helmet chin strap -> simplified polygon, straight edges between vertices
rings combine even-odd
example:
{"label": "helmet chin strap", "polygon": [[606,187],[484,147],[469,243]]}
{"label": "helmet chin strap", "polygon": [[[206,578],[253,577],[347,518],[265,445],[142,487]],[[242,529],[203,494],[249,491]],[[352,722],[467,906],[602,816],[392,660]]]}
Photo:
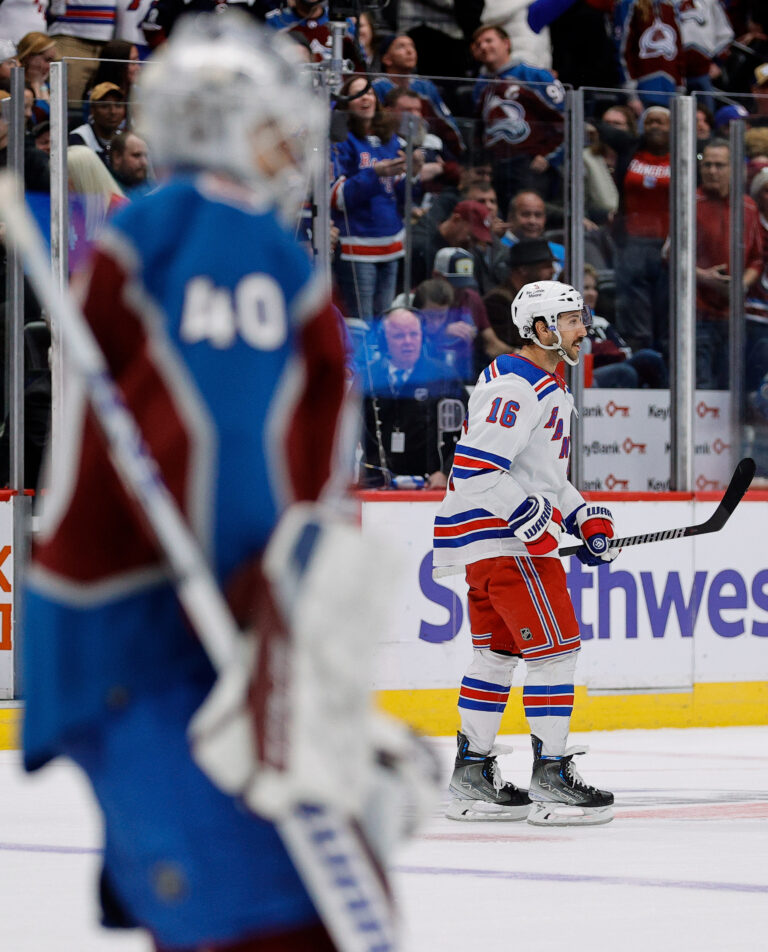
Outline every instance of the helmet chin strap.
{"label": "helmet chin strap", "polygon": [[536,342],[542,349],[556,351],[563,361],[571,366],[576,366],[578,363],[578,356],[575,360],[567,354],[562,344],[562,337],[557,326],[548,325],[548,330],[554,333],[557,339],[555,343],[549,345],[542,343],[537,337]]}

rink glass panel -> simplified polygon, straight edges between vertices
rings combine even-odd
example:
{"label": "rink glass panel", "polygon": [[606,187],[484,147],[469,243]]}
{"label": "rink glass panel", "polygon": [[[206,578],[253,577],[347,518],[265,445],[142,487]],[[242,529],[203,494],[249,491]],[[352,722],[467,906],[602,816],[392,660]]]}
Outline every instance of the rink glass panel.
{"label": "rink glass panel", "polygon": [[[669,266],[670,162],[657,130],[646,140],[643,118],[627,106],[615,89],[583,88],[583,123],[581,134],[583,186],[583,206],[576,211],[582,224],[577,233],[584,265],[584,280],[579,284],[596,316],[588,350],[582,358],[583,389],[580,402],[580,442],[581,487],[585,490],[651,492],[670,490],[672,480],[671,449],[672,396],[670,390],[671,275]],[[667,153],[675,133],[674,124],[668,116]],[[656,104],[669,110],[671,97],[658,94]]]}
{"label": "rink glass panel", "polygon": [[[700,190],[712,185],[702,178],[705,160],[729,163],[723,173],[729,181],[729,211],[723,216],[727,253],[722,271],[727,275],[722,293],[723,326],[715,329],[717,356],[708,366],[716,380],[702,380],[701,368],[697,366],[697,400],[695,410],[694,434],[697,489],[720,488],[712,484],[705,474],[708,453],[722,458],[730,469],[741,456],[755,457],[758,478],[768,476],[768,270],[768,187],[768,174],[761,171],[768,166],[768,95],[734,95],[727,98],[735,112],[747,113],[715,131],[719,141],[727,142],[729,148],[705,152],[705,141],[697,144]],[[697,296],[696,331],[697,362],[705,359],[710,348],[713,328],[702,294]],[[697,267],[700,253],[705,255],[713,218],[698,214],[696,223]],[[757,278],[747,283],[745,271],[757,258]],[[762,255],[755,253],[754,232],[758,231],[762,244]],[[736,194],[747,197],[742,208],[733,201]],[[706,433],[717,424],[718,435],[709,441]],[[696,94],[697,112],[703,104],[701,96]],[[739,271],[744,280],[729,279]]]}
{"label": "rink glass panel", "polygon": [[[667,387],[620,388],[595,387],[594,361],[584,360],[582,434],[573,446],[580,465],[580,485],[584,488],[642,491],[672,488],[717,488],[727,480],[732,458],[749,452],[757,457],[760,472],[766,471],[767,441],[758,363],[751,358],[738,386],[728,376],[726,389],[696,394],[691,442],[695,450],[694,480],[690,486],[674,485],[671,435],[678,409]],[[399,128],[406,153],[409,138],[414,148],[424,141],[425,132],[442,140],[445,157],[480,166],[485,165],[489,146],[494,146],[490,181],[496,188],[499,221],[506,221],[508,200],[521,185],[519,162],[507,162],[503,156],[505,124],[508,139],[513,140],[520,116],[514,108],[514,95],[496,112],[498,141],[482,140],[485,126],[475,105],[477,84],[470,80],[434,79],[452,114],[452,121],[436,114],[423,121],[401,117]],[[621,298],[615,245],[616,217],[608,216],[581,231],[583,259],[598,271],[597,313],[616,321],[617,297]],[[69,272],[76,272],[85,258],[85,250],[103,226],[104,219],[90,196],[76,195],[67,200],[68,228],[67,252],[72,256]],[[382,338],[376,313],[366,319],[347,319],[352,366],[362,392],[369,389],[369,366],[380,356]],[[568,269],[574,238],[565,226],[571,191],[553,174],[552,190],[547,195],[546,238],[564,249],[565,267],[560,276],[574,282]],[[617,99],[615,90],[584,90],[584,148],[589,149],[595,118]],[[405,248],[412,249],[417,222],[435,205],[440,193],[411,194],[408,216],[402,201]],[[671,330],[679,316],[664,303],[665,278],[674,279],[662,258],[657,307],[653,317],[657,331]],[[453,373],[459,372],[467,391],[487,358],[476,340],[470,362],[458,367],[449,352],[445,360]],[[537,117],[537,132],[544,142],[558,144],[564,128],[559,118]],[[762,324],[747,307],[743,348],[750,347],[763,339]],[[744,99],[748,109],[767,111],[764,96]],[[402,295],[406,266],[403,258],[398,263],[397,293]],[[318,247],[309,218],[297,226]],[[314,195],[331,186],[329,182],[315,182]],[[508,157],[514,156],[515,142],[509,142]],[[657,341],[665,358],[663,333]],[[752,117],[745,124],[749,129],[759,121]],[[562,168],[557,157],[551,168]],[[327,261],[318,262],[331,273]],[[764,397],[768,413],[768,389]]]}

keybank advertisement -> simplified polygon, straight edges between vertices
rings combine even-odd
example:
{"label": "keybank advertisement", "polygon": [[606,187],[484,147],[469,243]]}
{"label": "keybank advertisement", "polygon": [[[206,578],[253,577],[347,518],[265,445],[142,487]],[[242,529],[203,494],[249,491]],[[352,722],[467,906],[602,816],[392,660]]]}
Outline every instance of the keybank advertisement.
{"label": "keybank advertisement", "polygon": [[[592,570],[571,557],[566,566],[569,589],[580,624],[583,642],[576,681],[594,691],[690,688],[695,683],[768,680],[768,555],[765,544],[766,502],[742,502],[723,530],[704,536],[625,548],[613,563]],[[471,654],[464,576],[431,579],[431,527],[437,504],[424,502],[363,503],[363,527],[389,543],[401,554],[403,574],[398,588],[392,592],[393,617],[390,637],[378,648],[376,689],[393,690],[457,687]],[[620,536],[704,522],[716,506],[712,501],[610,503]],[[523,666],[519,664],[515,684],[522,683]]]}
{"label": "keybank advertisement", "polygon": [[[657,492],[670,490],[669,455],[671,451],[671,422],[670,395],[668,391],[600,389],[586,389],[581,408],[584,478],[584,489],[596,492]],[[702,492],[724,490],[731,476],[733,465],[728,428],[731,395],[725,391],[696,391],[694,403],[694,465],[695,489]]]}

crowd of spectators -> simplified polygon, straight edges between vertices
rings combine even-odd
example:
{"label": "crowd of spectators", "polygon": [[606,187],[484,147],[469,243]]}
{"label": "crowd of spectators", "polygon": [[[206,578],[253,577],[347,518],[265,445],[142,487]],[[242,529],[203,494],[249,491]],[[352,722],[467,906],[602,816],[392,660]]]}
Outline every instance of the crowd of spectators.
{"label": "crowd of spectators", "polygon": [[[589,384],[598,387],[667,387],[670,343],[669,269],[671,96],[686,91],[697,95],[697,384],[703,388],[728,388],[727,338],[730,286],[729,122],[745,118],[746,176],[743,290],[751,353],[768,354],[768,176],[768,4],[754,0],[394,0],[385,6],[346,3],[343,53],[350,71],[334,99],[331,161],[332,270],[335,300],[350,332],[350,368],[367,392],[365,466],[379,479],[408,473],[426,443],[397,428],[402,417],[432,428],[420,473],[436,486],[450,464],[449,414],[438,410],[447,401],[462,401],[484,363],[520,345],[508,308],[519,287],[532,280],[563,279],[582,287],[601,315],[590,332]],[[74,169],[97,157],[87,187],[69,176],[75,211],[70,251],[73,263],[114,207],[153,187],[152,159],[130,115],[130,91],[143,59],[166,40],[182,12],[216,8],[213,0],[3,0],[0,6],[0,98],[9,96],[11,66],[25,66],[26,189],[45,194],[49,188],[49,74],[52,61],[67,58],[70,162]],[[564,236],[564,145],[566,88],[585,89],[584,164],[586,274],[570,275]],[[329,60],[333,49],[328,3],[308,0],[248,0],[241,8],[295,39],[301,58],[311,64]],[[749,374],[757,391],[768,368],[768,358]],[[0,111],[0,165],[5,163],[7,127]],[[420,414],[402,411],[402,401],[420,402]]]}

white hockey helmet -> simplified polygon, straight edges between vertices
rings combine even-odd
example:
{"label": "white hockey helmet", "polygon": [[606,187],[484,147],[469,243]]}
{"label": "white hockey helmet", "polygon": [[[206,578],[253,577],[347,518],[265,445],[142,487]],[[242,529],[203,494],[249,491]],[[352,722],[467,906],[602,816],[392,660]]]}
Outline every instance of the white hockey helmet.
{"label": "white hockey helmet", "polygon": [[137,126],[147,140],[153,160],[162,168],[211,170],[225,173],[253,189],[261,200],[277,205],[287,216],[295,213],[307,192],[315,163],[320,162],[328,114],[312,85],[311,75],[296,53],[296,44],[238,12],[226,11],[220,14],[206,13],[181,17],[170,38],[142,69],[134,94],[137,111]]}
{"label": "white hockey helmet", "polygon": [[[572,366],[578,362],[567,355],[562,346],[562,341],[558,323],[559,315],[568,312],[579,311],[585,328],[591,324],[592,312],[584,303],[582,295],[572,286],[556,281],[541,281],[524,285],[516,295],[511,305],[512,319],[523,340],[532,340],[544,349],[557,350],[560,357]],[[539,319],[544,320],[548,329],[556,335],[557,343],[550,345],[541,344],[534,331],[534,323]]]}

